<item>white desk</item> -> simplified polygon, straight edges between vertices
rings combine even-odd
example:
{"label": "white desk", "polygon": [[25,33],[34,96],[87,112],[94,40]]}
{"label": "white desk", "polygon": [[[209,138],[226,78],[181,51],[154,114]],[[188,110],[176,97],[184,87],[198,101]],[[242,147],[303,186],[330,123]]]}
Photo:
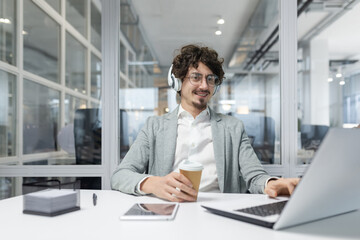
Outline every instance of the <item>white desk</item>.
{"label": "white desk", "polygon": [[[323,220],[278,231],[265,228],[212,214],[208,212],[200,206],[204,202],[220,200],[235,199],[245,197],[239,194],[226,194],[200,193],[197,203],[181,203],[175,221],[121,221],[118,217],[136,202],[162,202],[162,200],[152,197],[136,197],[115,191],[99,191],[81,190],[81,210],[56,217],[46,217],[22,214],[22,196],[0,201],[0,239],[34,239],[38,240],[42,239],[51,240],[59,239],[64,240],[78,239],[85,240],[119,239],[123,240],[142,239],[191,240],[196,239],[201,240],[214,239],[218,240],[237,239],[265,240],[276,239],[292,240],[325,239],[360,239],[360,211],[352,212]],[[92,203],[92,195],[95,191],[98,196],[98,202],[95,207]]]}

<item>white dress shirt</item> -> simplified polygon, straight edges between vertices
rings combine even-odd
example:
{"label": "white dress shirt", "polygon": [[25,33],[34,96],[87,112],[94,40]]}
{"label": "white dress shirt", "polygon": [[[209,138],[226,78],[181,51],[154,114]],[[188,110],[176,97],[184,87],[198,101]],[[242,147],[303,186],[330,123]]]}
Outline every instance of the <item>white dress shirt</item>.
{"label": "white dress shirt", "polygon": [[201,112],[195,119],[190,113],[183,109],[180,104],[178,114],[178,125],[175,158],[173,169],[174,171],[179,172],[179,164],[184,160],[189,159],[187,160],[201,163],[204,167],[202,174],[199,191],[214,192],[220,192],[217,175],[212,136],[210,118],[210,113],[208,108]]}

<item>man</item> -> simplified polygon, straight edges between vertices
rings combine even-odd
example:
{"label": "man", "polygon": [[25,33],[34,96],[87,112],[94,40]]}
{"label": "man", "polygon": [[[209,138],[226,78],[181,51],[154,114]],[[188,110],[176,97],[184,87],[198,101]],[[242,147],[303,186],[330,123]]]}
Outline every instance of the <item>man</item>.
{"label": "man", "polygon": [[265,193],[272,197],[285,194],[291,194],[300,179],[279,179],[270,177],[264,170],[252,148],[241,121],[233,117],[216,113],[208,107],[208,103],[225,76],[222,66],[223,59],[219,59],[215,50],[195,45],[188,45],[183,47],[175,58],[169,72],[169,84],[181,95],[181,102],[177,109],[163,116],[150,117],[127,154],[116,170],[112,177],[112,188],[123,192],[137,195],[152,194],[167,200],[180,202],[187,201],[195,201],[196,192],[187,178],[178,172],[179,163],[186,159],[198,161],[204,165],[200,187],[200,191],[223,192],[232,192],[237,193],[249,191],[253,193]]}

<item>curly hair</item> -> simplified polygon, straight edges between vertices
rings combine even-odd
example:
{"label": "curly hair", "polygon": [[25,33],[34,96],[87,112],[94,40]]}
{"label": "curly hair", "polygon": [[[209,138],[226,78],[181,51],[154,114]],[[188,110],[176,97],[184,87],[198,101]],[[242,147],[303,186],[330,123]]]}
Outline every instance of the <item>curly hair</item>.
{"label": "curly hair", "polygon": [[208,47],[199,46],[199,45],[190,44],[190,45],[183,46],[180,50],[179,54],[174,58],[173,63],[172,73],[174,74],[176,78],[180,78],[182,82],[187,74],[189,67],[198,68],[199,61],[205,65],[215,74],[219,77],[220,84],[222,83],[224,76],[224,72],[222,66],[224,59],[222,58],[218,58],[218,53],[214,50]]}

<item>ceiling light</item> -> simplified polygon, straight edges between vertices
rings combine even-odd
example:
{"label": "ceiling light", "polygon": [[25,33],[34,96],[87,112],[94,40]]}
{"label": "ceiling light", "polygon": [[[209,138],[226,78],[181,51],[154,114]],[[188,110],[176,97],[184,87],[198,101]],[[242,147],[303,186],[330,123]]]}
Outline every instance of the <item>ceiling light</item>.
{"label": "ceiling light", "polygon": [[220,17],[217,21],[217,24],[221,25],[225,23],[225,20],[224,19]]}
{"label": "ceiling light", "polygon": [[5,18],[0,18],[0,23],[11,24],[11,21],[9,19]]}
{"label": "ceiling light", "polygon": [[333,80],[332,76],[331,78],[330,76],[328,79],[328,82],[332,82]]}
{"label": "ceiling light", "polygon": [[227,104],[223,105],[222,106],[223,110],[225,111],[229,111],[231,109],[231,105]]}
{"label": "ceiling light", "polygon": [[345,81],[343,80],[342,79],[339,83],[339,85],[345,85]]}
{"label": "ceiling light", "polygon": [[222,34],[221,30],[217,29],[219,30],[215,31],[215,35],[219,35],[217,36],[221,35],[222,35]]}
{"label": "ceiling light", "polygon": [[247,105],[243,105],[238,107],[237,108],[237,113],[240,114],[249,114],[249,107]]}
{"label": "ceiling light", "polygon": [[342,77],[342,74],[341,73],[337,73],[336,76],[338,78]]}
{"label": "ceiling light", "polygon": [[23,30],[22,33],[23,35],[27,35],[29,33],[27,31]]}
{"label": "ceiling light", "polygon": [[234,100],[219,100],[219,104],[227,104],[232,105],[236,104],[236,101]]}

